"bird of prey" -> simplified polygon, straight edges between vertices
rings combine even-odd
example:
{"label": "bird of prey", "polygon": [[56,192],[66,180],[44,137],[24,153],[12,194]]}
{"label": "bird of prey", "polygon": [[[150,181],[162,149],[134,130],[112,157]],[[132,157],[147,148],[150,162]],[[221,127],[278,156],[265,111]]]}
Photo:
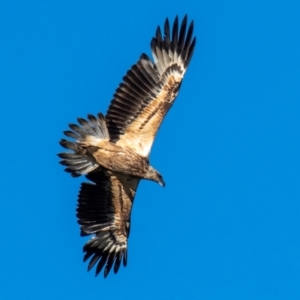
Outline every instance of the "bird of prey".
{"label": "bird of prey", "polygon": [[190,61],[196,44],[196,39],[193,35],[193,21],[188,25],[187,15],[180,24],[177,16],[170,29],[169,19],[165,19],[163,36],[159,25],[151,42],[152,61],[146,54],[142,54],[139,59],[126,74],[114,95],[105,117],[100,112],[97,116],[88,115],[86,119],[78,118],[78,125],[70,124],[70,130],[63,132],[69,139],[62,139],[59,144],[70,151],[58,154],[61,159],[60,163],[66,166],[65,170],[75,177],[83,175],[90,181],[81,183],[77,206],[77,216],[82,236],[92,235],[91,239],[83,247],[85,262],[89,259],[88,270],[96,266],[96,277],[104,269],[104,278],[108,275],[113,266],[114,273],[118,272],[121,262],[126,266],[127,260],[128,239],[130,231],[130,219],[133,202],[138,185],[141,179],[153,180],[163,186],[165,185],[161,174],[149,164],[149,156],[154,139],[165,116],[173,104]]}

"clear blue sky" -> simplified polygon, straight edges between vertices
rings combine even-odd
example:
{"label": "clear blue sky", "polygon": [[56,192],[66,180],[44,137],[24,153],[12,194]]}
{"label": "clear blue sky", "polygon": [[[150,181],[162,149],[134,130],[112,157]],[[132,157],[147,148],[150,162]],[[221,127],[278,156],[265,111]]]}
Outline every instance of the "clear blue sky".
{"label": "clear blue sky", "polygon": [[[87,1],[22,1],[2,0],[0,4],[0,42],[1,164],[0,214],[1,250],[0,299],[152,299],[300,299],[300,121],[300,1],[222,1],[218,0],[190,1]],[[81,179],[72,179],[58,163],[57,153],[61,151],[58,141],[69,123],[90,113],[105,112],[115,90],[128,68],[136,62],[142,52],[150,53],[150,42],[158,24],[162,25],[166,17],[173,19],[177,13],[182,18],[186,12],[195,22],[196,49],[178,97],[159,132],[150,157],[152,164],[163,174],[166,184],[165,189],[152,182],[142,182],[138,189],[133,210],[128,263],[126,268],[122,267],[117,275],[111,274],[104,280],[102,274],[96,278],[82,261],[82,247],[86,240],[80,237],[75,215],[76,200]]]}

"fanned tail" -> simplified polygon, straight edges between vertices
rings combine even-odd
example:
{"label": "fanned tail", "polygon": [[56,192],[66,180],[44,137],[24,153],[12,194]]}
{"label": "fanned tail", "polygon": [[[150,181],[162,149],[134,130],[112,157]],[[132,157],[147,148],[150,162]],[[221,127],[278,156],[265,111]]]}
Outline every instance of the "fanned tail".
{"label": "fanned tail", "polygon": [[72,176],[75,177],[86,174],[94,170],[99,166],[94,159],[87,150],[87,147],[97,147],[98,143],[104,140],[109,140],[109,133],[106,125],[106,121],[104,117],[100,112],[97,117],[89,114],[87,120],[81,118],[77,118],[79,125],[69,124],[69,126],[72,131],[64,131],[64,134],[68,137],[73,139],[76,141],[71,141],[63,139],[59,142],[61,146],[72,151],[68,152],[59,153],[58,156],[63,159],[59,162],[63,165],[66,166],[65,171],[71,173]]}

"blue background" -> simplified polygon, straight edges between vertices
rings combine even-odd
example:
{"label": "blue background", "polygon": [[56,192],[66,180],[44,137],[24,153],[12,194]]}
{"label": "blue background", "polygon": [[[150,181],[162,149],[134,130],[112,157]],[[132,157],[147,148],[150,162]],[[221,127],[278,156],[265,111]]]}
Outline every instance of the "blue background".
{"label": "blue background", "polygon": [[[300,223],[299,219],[300,173],[300,123],[300,38],[300,1],[232,1],[209,0],[201,1],[109,1],[14,1],[2,0],[0,4],[0,55],[1,153],[0,226],[1,230],[0,281],[0,299],[300,299]],[[73,180],[58,163],[57,153],[61,151],[58,141],[69,123],[90,113],[105,112],[115,90],[128,68],[136,62],[142,52],[150,53],[149,43],[158,25],[162,25],[166,17],[173,19],[178,13],[181,20],[186,12],[195,22],[196,49],[177,100],[164,122],[152,149],[151,162],[164,176],[166,189],[146,180],[140,184],[133,209],[128,266],[104,280],[102,272],[98,279],[86,271],[87,265],[82,262],[82,247],[86,240],[80,237],[75,215],[76,200],[82,178]]]}

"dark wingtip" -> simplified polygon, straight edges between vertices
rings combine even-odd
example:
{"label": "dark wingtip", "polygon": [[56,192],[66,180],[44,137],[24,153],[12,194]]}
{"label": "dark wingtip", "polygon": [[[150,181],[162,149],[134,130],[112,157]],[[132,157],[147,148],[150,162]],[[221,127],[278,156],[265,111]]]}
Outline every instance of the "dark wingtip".
{"label": "dark wingtip", "polygon": [[64,155],[63,154],[65,153],[57,153],[59,154],[55,154],[60,158],[65,158],[63,157]]}
{"label": "dark wingtip", "polygon": [[158,41],[162,41],[162,36],[160,26],[158,26],[156,30],[156,38]]}
{"label": "dark wingtip", "polygon": [[105,117],[101,112],[99,113],[98,114],[98,118],[101,120],[106,121]]}
{"label": "dark wingtip", "polygon": [[67,141],[65,139],[61,139],[59,142],[60,145],[64,147],[64,143]]}
{"label": "dark wingtip", "polygon": [[81,174],[76,173],[72,172],[71,175],[73,178],[76,178],[81,176]]}
{"label": "dark wingtip", "polygon": [[127,258],[128,260],[127,253],[127,249],[126,249],[123,255],[123,266],[126,267],[127,265]]}

